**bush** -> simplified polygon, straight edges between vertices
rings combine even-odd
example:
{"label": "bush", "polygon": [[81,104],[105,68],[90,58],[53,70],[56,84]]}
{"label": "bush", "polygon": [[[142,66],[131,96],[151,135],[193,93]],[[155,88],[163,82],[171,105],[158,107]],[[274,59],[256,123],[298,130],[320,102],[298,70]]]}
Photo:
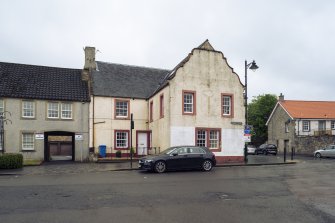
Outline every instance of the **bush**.
{"label": "bush", "polygon": [[8,153],[0,155],[0,169],[11,169],[22,168],[23,166],[23,155],[21,154]]}
{"label": "bush", "polygon": [[121,151],[119,150],[117,151],[116,152],[116,157],[121,158]]}

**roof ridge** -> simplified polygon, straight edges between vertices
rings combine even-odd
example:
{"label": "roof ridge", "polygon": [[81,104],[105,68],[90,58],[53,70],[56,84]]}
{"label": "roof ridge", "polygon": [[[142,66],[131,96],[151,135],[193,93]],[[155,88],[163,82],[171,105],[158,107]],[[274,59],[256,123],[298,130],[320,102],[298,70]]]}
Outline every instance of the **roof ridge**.
{"label": "roof ridge", "polygon": [[312,100],[314,101],[302,100],[284,100],[279,102],[286,102],[284,101],[293,102],[326,102],[335,103],[335,101],[320,101]]}
{"label": "roof ridge", "polygon": [[166,71],[170,71],[172,70],[160,68],[150,67],[136,65],[132,65],[126,64],[116,63],[101,61],[96,61],[96,62],[108,64],[114,65],[118,65],[128,67],[133,67],[142,68],[156,70]]}
{"label": "roof ridge", "polygon": [[4,62],[0,61],[0,65],[1,63],[6,64],[20,65],[27,66],[32,66],[36,67],[51,68],[64,69],[73,70],[81,70],[83,69],[75,68],[68,68],[64,67],[48,66],[44,65],[28,64],[20,63]]}

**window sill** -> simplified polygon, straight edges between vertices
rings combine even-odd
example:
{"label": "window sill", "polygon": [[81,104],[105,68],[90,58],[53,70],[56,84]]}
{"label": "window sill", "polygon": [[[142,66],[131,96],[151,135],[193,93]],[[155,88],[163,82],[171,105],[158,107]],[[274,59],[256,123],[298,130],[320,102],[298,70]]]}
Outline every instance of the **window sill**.
{"label": "window sill", "polygon": [[114,150],[129,150],[129,148],[114,148]]}
{"label": "window sill", "polygon": [[29,150],[27,149],[23,150],[22,148],[21,152],[36,152],[36,150],[35,149]]}

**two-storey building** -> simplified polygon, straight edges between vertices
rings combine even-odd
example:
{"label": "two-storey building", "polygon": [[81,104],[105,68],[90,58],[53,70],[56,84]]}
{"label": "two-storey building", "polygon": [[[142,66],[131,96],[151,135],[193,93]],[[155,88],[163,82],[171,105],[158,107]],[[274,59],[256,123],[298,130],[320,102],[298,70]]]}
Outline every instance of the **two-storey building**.
{"label": "two-storey building", "polygon": [[[95,49],[91,47],[86,47],[85,64],[84,70],[91,70],[92,86],[90,113],[90,146],[97,149],[100,145],[107,146],[107,155],[114,156],[118,150],[127,157],[132,146],[137,155],[145,155],[153,152],[153,146],[156,150],[163,150],[170,146],[185,145],[192,145],[207,146],[216,154],[218,162],[243,161],[243,151],[244,145],[243,132],[245,120],[244,115],[245,110],[243,96],[244,88],[238,76],[228,64],[222,52],[215,50],[207,40],[202,44],[191,51],[187,57],[183,60],[172,70],[166,70],[124,65],[95,61]],[[130,114],[133,114],[135,129],[130,131]]]}
{"label": "two-storey building", "polygon": [[331,101],[312,101],[290,100],[284,100],[284,96],[281,94],[278,101],[269,118],[266,124],[268,127],[268,142],[277,145],[279,151],[283,152],[285,147],[289,153],[293,147],[296,153],[305,154],[311,154],[314,150],[335,142],[335,102]]}
{"label": "two-storey building", "polygon": [[0,139],[0,152],[11,153],[22,153],[25,159],[31,159],[44,161],[59,160],[75,160],[79,161],[87,159],[88,155],[88,122],[89,102],[88,79],[83,76],[81,69],[73,69],[9,63],[0,62],[0,113],[4,115],[7,120],[4,124],[4,132]]}

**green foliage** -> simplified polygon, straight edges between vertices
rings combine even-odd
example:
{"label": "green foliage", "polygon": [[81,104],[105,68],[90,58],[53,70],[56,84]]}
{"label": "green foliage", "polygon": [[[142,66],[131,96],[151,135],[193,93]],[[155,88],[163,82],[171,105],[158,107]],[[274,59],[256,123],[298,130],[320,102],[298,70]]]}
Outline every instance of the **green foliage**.
{"label": "green foliage", "polygon": [[23,155],[21,154],[8,153],[0,155],[0,169],[13,169],[22,168],[23,166]]}
{"label": "green foliage", "polygon": [[251,103],[248,104],[248,124],[253,126],[252,139],[251,139],[253,144],[258,145],[264,143],[268,139],[266,122],[268,119],[271,113],[277,102],[277,96],[272,94],[263,94],[265,95],[260,95],[252,99]]}
{"label": "green foliage", "polygon": [[121,151],[119,150],[117,151],[116,152],[116,157],[121,158]]}

